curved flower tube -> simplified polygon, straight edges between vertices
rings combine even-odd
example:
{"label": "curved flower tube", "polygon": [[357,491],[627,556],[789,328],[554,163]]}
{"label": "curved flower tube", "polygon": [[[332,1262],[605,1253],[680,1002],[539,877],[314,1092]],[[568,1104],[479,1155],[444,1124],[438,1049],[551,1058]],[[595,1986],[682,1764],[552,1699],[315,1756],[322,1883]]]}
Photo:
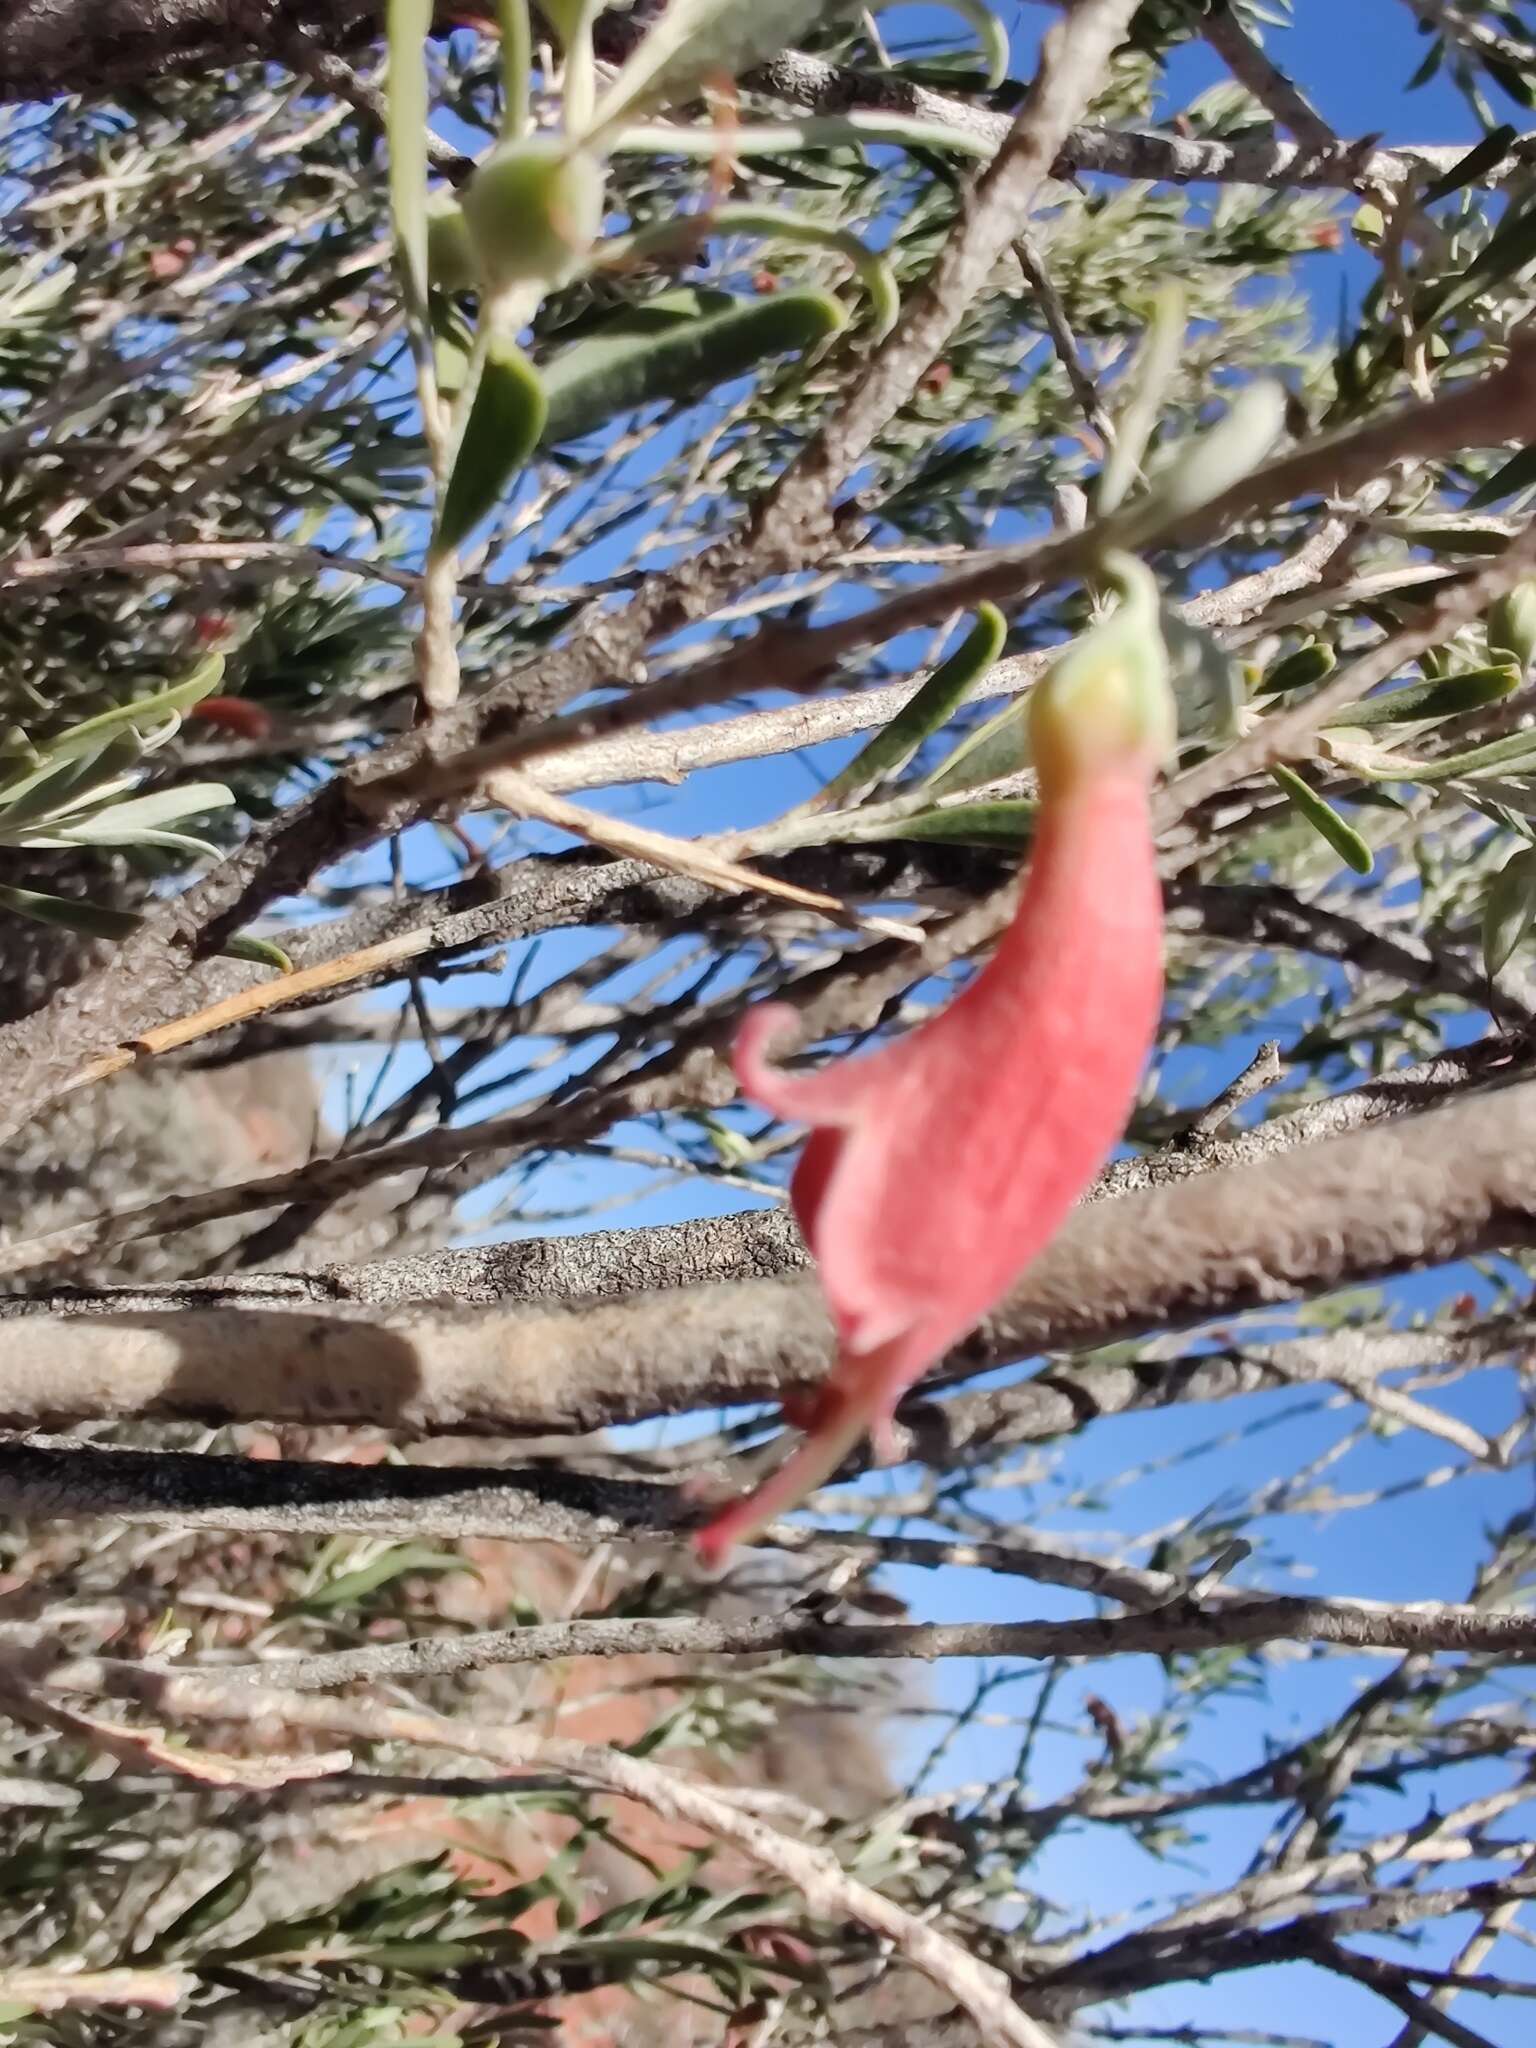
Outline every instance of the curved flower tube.
{"label": "curved flower tube", "polygon": [[1174,716],[1152,578],[1140,564],[1118,555],[1104,569],[1123,597],[1118,609],[1075,645],[1035,691],[1030,724],[1041,806],[1019,909],[986,968],[934,1019],[887,1048],[801,1075],[775,1066],[770,1051],[791,1036],[797,1015],[788,1005],[758,1005],[743,1019],[734,1054],[742,1090],[780,1118],[812,1127],[790,1187],[793,1210],[817,1266],[839,1338],[839,1360],[808,1418],[808,1434],[784,1466],[754,1494],[724,1510],[695,1539],[708,1564],[826,1480],[865,1433],[888,1453],[893,1412],[903,1393],[986,1316],[1044,1247],[1115,1147],[1130,1111],[1162,1008],[1162,914],[1150,805],[1152,782],[1173,744]]}

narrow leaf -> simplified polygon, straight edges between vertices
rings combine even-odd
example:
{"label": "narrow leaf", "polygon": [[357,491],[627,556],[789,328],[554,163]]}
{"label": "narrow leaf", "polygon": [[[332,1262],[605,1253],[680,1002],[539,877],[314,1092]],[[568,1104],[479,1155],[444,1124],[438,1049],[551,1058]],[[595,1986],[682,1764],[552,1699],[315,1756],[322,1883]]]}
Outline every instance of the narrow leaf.
{"label": "narrow leaf", "polygon": [[1469,670],[1366,699],[1350,706],[1324,724],[1329,727],[1369,728],[1384,724],[1445,719],[1502,700],[1520,687],[1521,673],[1509,664]]}
{"label": "narrow leaf", "polygon": [[147,1959],[158,1961],[190,1943],[199,1942],[239,1911],[251,1894],[261,1858],[253,1854],[195,1899],[159,1933],[145,1953]]}
{"label": "narrow leaf", "polygon": [[1030,765],[1028,701],[1014,702],[963,738],[924,786],[936,799],[970,789],[974,789],[1019,773]]}
{"label": "narrow leaf", "polygon": [[1311,642],[1293,649],[1281,656],[1264,672],[1259,685],[1259,695],[1280,694],[1311,687],[1323,680],[1338,665],[1334,649],[1325,643]]}
{"label": "narrow leaf", "polygon": [[460,437],[438,518],[434,547],[439,551],[457,548],[474,528],[494,510],[509,485],[522,471],[539,443],[549,409],[544,386],[537,371],[515,340],[495,337],[489,342],[467,421]]}
{"label": "narrow leaf", "polygon": [[958,649],[937,667],[907,703],[826,787],[818,800],[818,808],[836,808],[898,773],[931,735],[945,726],[1001,652],[1008,631],[1003,615],[988,603],[978,607],[976,622]]}
{"label": "narrow leaf", "polygon": [[[132,936],[144,924],[142,915],[89,901],[60,897],[45,892],[9,885],[0,885],[0,907],[36,922],[101,939],[122,940]],[[285,973],[294,972],[292,958],[273,941],[236,934],[220,950],[220,956],[274,967]]]}
{"label": "narrow leaf", "polygon": [[854,269],[868,294],[877,339],[895,327],[900,305],[894,274],[885,258],[868,247],[856,233],[766,207],[726,203],[705,214],[685,216],[604,243],[602,253],[604,268],[621,265],[680,244],[693,245],[704,235],[753,234],[774,240],[831,250],[843,256]]}
{"label": "narrow leaf", "polygon": [[[1000,16],[983,0],[945,0],[946,9],[961,16],[974,29],[986,69],[985,82],[988,90],[995,90],[1007,80],[1011,53],[1007,29]],[[881,0],[877,0],[874,12],[880,12]],[[883,0],[887,4],[894,4],[894,0]]]}
{"label": "narrow leaf", "polygon": [[1519,450],[1473,493],[1466,500],[1467,508],[1475,510],[1512,495],[1536,482],[1536,445],[1530,445]]}
{"label": "narrow leaf", "polygon": [[1431,761],[1417,761],[1405,764],[1400,773],[1401,778],[1429,782],[1458,779],[1496,769],[1508,772],[1511,768],[1523,767],[1536,760],[1536,731],[1525,730],[1513,733],[1479,747]]}
{"label": "narrow leaf", "polygon": [[281,947],[269,940],[237,934],[231,937],[221,950],[222,956],[272,967],[285,975],[294,972],[294,963],[290,955]]}
{"label": "narrow leaf", "polygon": [[1174,606],[1163,605],[1158,613],[1169,660],[1169,677],[1178,714],[1179,740],[1228,739],[1236,734],[1246,695],[1242,666],[1221,644],[1214,635],[1186,620]]}
{"label": "narrow leaf", "polygon": [[747,372],[771,356],[806,349],[840,331],[847,317],[835,297],[807,289],[748,302],[731,311],[650,333],[592,337],[549,364],[543,374],[549,410],[541,439],[546,446],[572,440],[599,428],[616,415],[660,399],[693,400]]}
{"label": "narrow leaf", "polygon": [[225,663],[222,655],[210,654],[183,681],[98,714],[71,727],[47,743],[45,755],[49,761],[93,751],[100,741],[129,727],[137,731],[152,729],[215,692],[223,679]]}
{"label": "narrow leaf", "polygon": [[1271,770],[1274,781],[1291,799],[1296,809],[1354,871],[1366,876],[1372,871],[1374,858],[1371,848],[1359,833],[1294,771],[1282,765]]}
{"label": "narrow leaf", "polygon": [[225,784],[205,781],[152,792],[110,805],[98,816],[70,825],[70,835],[77,840],[116,844],[132,844],[140,831],[174,825],[181,820],[234,804],[234,792]]}
{"label": "narrow leaf", "polygon": [[1536,848],[1527,847],[1515,853],[1490,883],[1484,902],[1482,934],[1485,966],[1490,979],[1496,977],[1525,940],[1536,917]]}
{"label": "narrow leaf", "polygon": [[1502,124],[1489,132],[1446,172],[1427,186],[1420,198],[1420,204],[1428,206],[1479,180],[1503,162],[1518,132],[1513,124]]}
{"label": "narrow leaf", "polygon": [[1252,473],[1274,447],[1284,426],[1286,400],[1284,387],[1271,379],[1245,385],[1221,419],[1185,446],[1182,442],[1150,481],[1148,490],[1131,510],[1125,526],[1129,539],[1191,514]]}
{"label": "narrow leaf", "polygon": [[1116,423],[1115,443],[1104,461],[1095,496],[1096,511],[1103,518],[1114,512],[1126,497],[1139,474],[1141,462],[1182,358],[1185,330],[1185,297],[1178,285],[1166,286],[1155,295],[1148,330],[1129,374],[1127,400]]}
{"label": "narrow leaf", "polygon": [[687,96],[715,75],[735,76],[785,49],[808,29],[857,12],[862,0],[672,0],[600,100],[593,119],[595,130],[632,118],[639,109]]}
{"label": "narrow leaf", "polygon": [[1029,799],[998,799],[989,801],[936,808],[913,815],[894,828],[888,836],[1001,848],[1015,854],[1027,843],[1033,831],[1038,805]]}
{"label": "narrow leaf", "polygon": [[134,733],[106,734],[97,749],[61,759],[51,754],[40,768],[14,782],[0,794],[0,839],[13,839],[21,829],[45,821],[56,821],[95,805],[103,805],[135,787],[143,750]]}
{"label": "narrow leaf", "polygon": [[140,927],[142,920],[138,914],[119,910],[91,902],[65,898],[13,885],[0,885],[0,907],[48,926],[73,931],[92,938],[120,940],[129,936]]}

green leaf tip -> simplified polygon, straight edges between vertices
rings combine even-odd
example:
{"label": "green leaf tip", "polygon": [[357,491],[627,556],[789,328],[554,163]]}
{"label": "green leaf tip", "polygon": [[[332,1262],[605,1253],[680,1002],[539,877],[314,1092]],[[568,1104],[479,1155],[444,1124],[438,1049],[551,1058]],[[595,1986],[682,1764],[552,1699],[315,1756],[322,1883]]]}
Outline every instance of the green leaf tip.
{"label": "green leaf tip", "polygon": [[1272,778],[1291,800],[1295,808],[1353,871],[1363,875],[1371,874],[1374,863],[1373,851],[1364,837],[1292,769],[1278,764],[1271,772]]}

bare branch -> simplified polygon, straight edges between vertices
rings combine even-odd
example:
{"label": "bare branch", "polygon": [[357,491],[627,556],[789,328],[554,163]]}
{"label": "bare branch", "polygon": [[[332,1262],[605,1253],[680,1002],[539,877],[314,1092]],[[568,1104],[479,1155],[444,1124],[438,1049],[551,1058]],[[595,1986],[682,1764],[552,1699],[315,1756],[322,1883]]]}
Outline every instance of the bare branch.
{"label": "bare branch", "polygon": [[1336,156],[1341,150],[1339,139],[1295,84],[1273,61],[1236,16],[1223,9],[1202,22],[1202,33],[1230,69],[1234,77],[1258,99],[1309,153],[1325,152]]}
{"label": "bare branch", "polygon": [[195,1981],[188,1973],[173,1969],[113,1969],[98,1971],[76,1971],[22,1968],[0,1974],[0,2000],[44,2013],[76,2008],[131,2006],[163,2010],[179,2005],[195,1988]]}
{"label": "bare branch", "polygon": [[[1468,153],[1464,144],[1377,148],[1373,137],[1359,142],[1333,142],[1328,149],[1267,139],[1227,142],[1080,125],[1065,135],[1054,170],[1061,176],[1079,172],[1183,184],[1206,182],[1256,185],[1270,188],[1357,189],[1366,184],[1395,187],[1416,176],[1439,177]],[[1006,117],[905,80],[888,77],[872,78],[798,52],[787,52],[755,74],[753,83],[787,102],[815,112],[836,112],[858,107],[901,113],[952,127],[995,148],[1007,130]],[[1506,164],[1495,167],[1495,176],[1529,160],[1536,151],[1536,137],[1524,136],[1513,142]]]}
{"label": "bare branch", "polygon": [[[832,1334],[812,1279],[798,1275],[556,1307],[403,1311],[381,1317],[280,1307],[149,1313],[127,1319],[24,1317],[0,1324],[0,1411],[13,1426],[124,1416],[354,1420],[427,1430],[486,1428],[501,1434],[587,1429],[710,1403],[766,1399],[818,1383],[832,1363]],[[1003,1309],[954,1355],[967,1371],[1049,1349],[1105,1343],[1156,1328],[1174,1328],[1483,1251],[1531,1244],[1536,1233],[1536,1083],[1525,1081],[1430,1112],[1250,1164],[1202,1174],[1080,1209]],[[36,1254],[11,1250],[11,1268]]]}
{"label": "bare branch", "polygon": [[[693,1657],[779,1655],[904,1661],[986,1657],[1040,1660],[1137,1654],[1169,1655],[1282,1641],[1330,1643],[1349,1648],[1484,1654],[1512,1662],[1536,1658],[1536,1616],[1446,1605],[1398,1606],[1336,1599],[1231,1595],[1213,1601],[1175,1600],[1167,1608],[1141,1614],[1056,1622],[845,1623],[794,1612],[726,1621],[695,1617],[557,1622],[478,1634],[413,1639],[354,1650],[218,1667],[219,1680],[323,1690],[360,1682],[416,1680],[579,1657]],[[62,1663],[49,1674],[52,1685],[78,1691],[112,1690],[117,1672],[148,1669],[170,1678],[186,1668],[160,1663],[142,1667],[89,1658]]]}

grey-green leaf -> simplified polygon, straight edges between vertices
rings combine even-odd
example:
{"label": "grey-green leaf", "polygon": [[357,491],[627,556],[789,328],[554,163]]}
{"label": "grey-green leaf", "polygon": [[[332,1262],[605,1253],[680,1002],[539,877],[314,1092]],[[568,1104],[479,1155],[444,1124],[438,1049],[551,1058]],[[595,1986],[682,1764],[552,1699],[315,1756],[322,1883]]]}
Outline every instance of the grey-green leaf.
{"label": "grey-green leaf", "polygon": [[1324,722],[1329,727],[1370,728],[1385,724],[1439,720],[1461,715],[1507,697],[1520,687],[1521,673],[1510,665],[1494,665],[1460,672],[1365,699],[1345,708],[1334,718]]}
{"label": "grey-green leaf", "polygon": [[1178,734],[1181,741],[1227,739],[1235,736],[1246,695],[1243,667],[1212,634],[1185,619],[1173,606],[1163,605],[1158,613],[1168,655],[1170,679],[1178,714]]}
{"label": "grey-green leaf", "polygon": [[549,409],[544,384],[535,368],[515,341],[499,337],[490,340],[440,508],[433,545],[439,550],[459,547],[472,530],[493,511],[511,482],[519,475],[541,441]]}
{"label": "grey-green leaf", "polygon": [[1483,917],[1483,948],[1486,970],[1490,978],[1496,977],[1526,938],[1536,917],[1536,848],[1526,847],[1516,853],[1491,880],[1485,899]]}
{"label": "grey-green leaf", "polygon": [[1272,770],[1273,779],[1290,798],[1296,809],[1353,870],[1363,875],[1371,873],[1374,857],[1371,848],[1361,835],[1293,770],[1281,764]]}
{"label": "grey-green leaf", "polygon": [[1259,695],[1280,694],[1311,687],[1325,678],[1336,667],[1337,659],[1334,649],[1325,643],[1309,642],[1290,650],[1273,662],[1263,675],[1259,685]]}
{"label": "grey-green leaf", "polygon": [[204,781],[147,793],[107,806],[99,815],[69,825],[69,836],[78,843],[133,845],[145,841],[147,833],[156,833],[187,818],[234,804],[233,790],[221,783]]}
{"label": "grey-green leaf", "polygon": [[936,799],[996,782],[1019,773],[1031,764],[1028,703],[1026,699],[1011,704],[963,738],[924,786]]}
{"label": "grey-green leaf", "polygon": [[603,128],[631,119],[637,111],[684,97],[711,75],[724,73],[735,76],[785,49],[808,29],[858,12],[863,0],[671,0],[600,100],[593,126]]}
{"label": "grey-green leaf", "polygon": [[[27,888],[0,884],[0,907],[43,924],[99,939],[124,940],[140,929],[143,923],[143,915],[86,900],[66,898]],[[272,941],[236,934],[220,949],[221,956],[273,967],[285,973],[293,970],[293,961],[285,950]]]}
{"label": "grey-green leaf", "polygon": [[751,301],[723,313],[636,333],[633,329],[596,335],[579,343],[546,367],[543,376],[548,408],[542,443],[552,446],[594,432],[616,415],[661,399],[693,400],[747,372],[772,356],[806,349],[840,331],[847,317],[838,299],[818,290],[802,290]]}
{"label": "grey-green leaf", "polygon": [[1027,799],[1001,799],[936,808],[915,814],[894,827],[890,836],[997,848],[1017,853],[1028,843],[1033,831],[1038,805]]}
{"label": "grey-green leaf", "polygon": [[978,607],[976,621],[958,649],[939,665],[893,718],[824,789],[819,804],[826,809],[845,804],[899,772],[930,736],[944,727],[998,657],[1006,640],[1007,626],[1003,615],[988,603]]}

